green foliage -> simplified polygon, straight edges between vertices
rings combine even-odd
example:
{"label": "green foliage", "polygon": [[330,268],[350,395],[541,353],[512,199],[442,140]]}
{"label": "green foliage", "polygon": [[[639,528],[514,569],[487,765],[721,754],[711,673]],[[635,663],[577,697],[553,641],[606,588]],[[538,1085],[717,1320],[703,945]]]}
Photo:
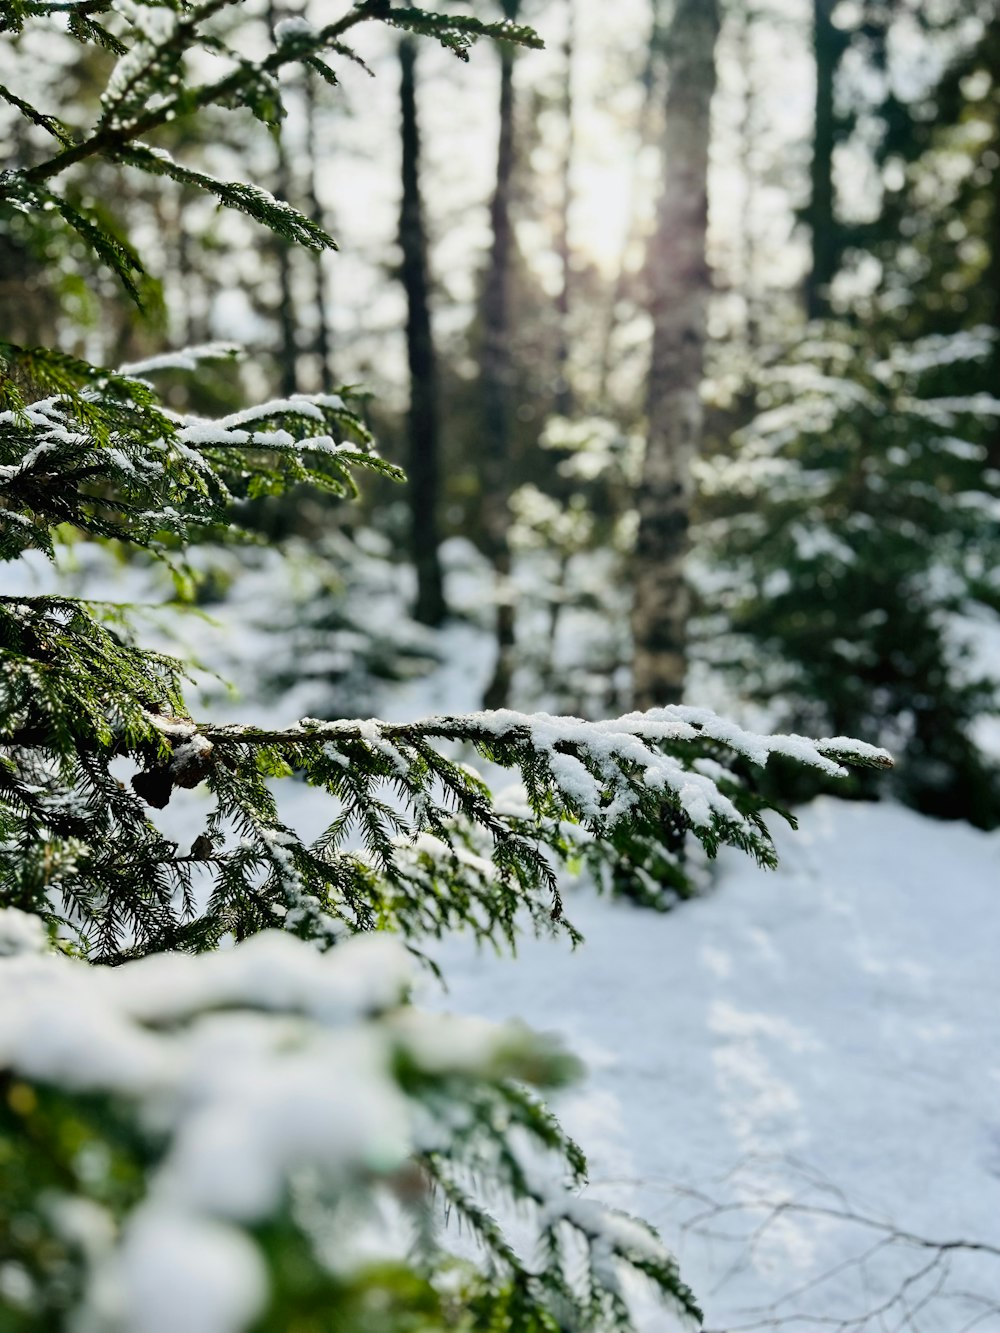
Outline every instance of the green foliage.
{"label": "green foliage", "polygon": [[[878,258],[882,270],[877,293],[879,318],[909,339],[932,333],[948,333],[980,324],[998,323],[997,178],[1000,137],[1000,18],[993,4],[974,1],[944,5],[924,20],[930,28],[940,24],[937,45],[951,56],[940,77],[921,97],[904,101],[888,79],[877,111],[883,134],[875,156],[882,178],[882,206],[874,220],[854,228],[853,244]],[[996,355],[981,380],[984,389],[996,384]],[[884,12],[882,42],[891,30],[891,12]]]}
{"label": "green foliage", "polygon": [[[78,961],[23,952],[0,968],[4,1004],[19,994],[18,1018],[5,1034],[6,1069],[0,1080],[0,1264],[6,1278],[0,1324],[5,1333],[62,1333],[87,1321],[108,1329],[144,1327],[142,1304],[185,1276],[186,1247],[207,1251],[180,1306],[213,1298],[217,1319],[233,1302],[248,1330],[332,1327],[368,1333],[630,1327],[618,1283],[627,1272],[652,1280],[682,1313],[698,1312],[665,1247],[645,1225],[575,1197],[586,1163],[538,1099],[537,1089],[557,1089],[576,1074],[576,1064],[558,1047],[519,1028],[415,1011],[402,1003],[406,955],[399,943],[376,939],[349,944],[326,959],[285,936],[270,936],[207,960],[172,956],[103,973]],[[415,1239],[407,1259],[366,1259],[350,1237],[383,1233],[385,1210],[398,1212]],[[512,1246],[496,1218],[514,1205],[532,1225],[541,1263]],[[483,1259],[477,1266],[456,1258],[439,1223],[448,1212],[478,1239]],[[54,1007],[71,1006],[77,1016],[69,1057],[50,1025]],[[213,1142],[213,1125],[225,1125],[227,1146]],[[327,1061],[339,1067],[331,1085]]]}
{"label": "green foliage", "polygon": [[[526,635],[521,654],[536,672],[545,706],[593,717],[620,708],[631,642],[628,620],[628,596],[624,572],[635,536],[634,497],[640,474],[642,438],[624,433],[613,421],[595,416],[570,421],[556,416],[547,421],[538,441],[553,472],[539,484],[523,484],[511,495],[511,544],[526,572],[519,595],[522,619],[538,616],[539,630]],[[586,636],[586,651],[576,650],[570,659],[561,650],[561,629],[571,614],[575,641]]]}
{"label": "green foliage", "polygon": [[53,552],[52,529],[66,523],[97,537],[116,538],[156,551],[192,540],[195,534],[230,525],[234,503],[305,481],[339,497],[357,493],[351,470],[360,467],[399,479],[400,471],[377,456],[347,387],[337,395],[281,400],[214,420],[179,416],[161,405],[140,364],[128,376],[92,366],[56,350],[0,345],[0,489],[5,501],[0,523],[0,559],[10,559],[30,548]]}
{"label": "green foliage", "polygon": [[989,330],[929,338],[880,353],[871,336],[833,327],[825,340],[804,343],[790,362],[767,370],[760,391],[766,408],[740,436],[734,456],[718,458],[705,469],[704,486],[716,554],[728,576],[723,601],[735,641],[724,635],[705,645],[712,658],[732,673],[742,693],[768,703],[780,725],[867,735],[894,749],[901,761],[887,782],[890,789],[919,810],[991,826],[1000,821],[1000,773],[974,742],[975,719],[997,707],[997,675],[972,659],[968,626],[1000,610],[996,508],[1000,475],[987,465],[987,440],[998,410],[996,399],[974,392],[994,344]]}
{"label": "green foliage", "polygon": [[484,36],[528,47],[541,48],[544,44],[532,28],[506,19],[495,22],[486,22],[470,16],[441,15],[410,7],[386,7],[383,14],[392,25],[413,32],[436,37],[442,46],[451,51],[461,60],[468,61],[468,51],[477,39]]}
{"label": "green foliage", "polygon": [[[392,544],[365,528],[353,539],[338,531],[306,544],[288,544],[283,553],[296,591],[276,615],[271,608],[261,624],[273,637],[273,649],[266,659],[259,687],[264,697],[280,697],[295,689],[297,706],[313,716],[329,719],[373,711],[383,682],[410,680],[427,674],[442,658],[436,635],[409,617],[400,588],[400,572]],[[371,608],[377,601],[380,609],[374,616]]]}

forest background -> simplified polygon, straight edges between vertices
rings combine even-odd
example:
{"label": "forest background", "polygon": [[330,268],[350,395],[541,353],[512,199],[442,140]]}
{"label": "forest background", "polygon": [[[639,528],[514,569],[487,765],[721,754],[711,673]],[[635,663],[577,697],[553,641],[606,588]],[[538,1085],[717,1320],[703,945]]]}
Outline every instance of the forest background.
{"label": "forest background", "polygon": [[[666,626],[699,678],[691,697],[717,702],[720,673],[740,708],[756,698],[769,721],[814,733],[862,735],[897,751],[894,788],[920,809],[997,822],[996,774],[980,750],[994,696],[968,628],[997,604],[991,573],[997,423],[989,397],[996,384],[995,15],[975,3],[732,6],[703,21],[631,0],[613,13],[598,5],[528,6],[548,47],[487,66],[375,34],[364,57],[377,77],[352,66],[334,91],[315,74],[288,83],[282,137],[256,140],[219,112],[177,147],[218,175],[241,169],[337,233],[340,254],[301,251],[174,183],[139,180],[116,190],[121,220],[155,256],[145,322],[117,304],[112,276],[98,274],[74,247],[32,255],[29,223],[16,221],[2,259],[11,342],[38,342],[58,291],[73,303],[72,349],[118,365],[173,345],[235,340],[249,352],[242,366],[200,375],[195,407],[361,382],[372,390],[368,414],[386,457],[407,467],[408,488],[368,487],[360,505],[323,508],[302,493],[258,504],[254,521],[268,537],[316,539],[376,528],[419,574],[409,610],[431,626],[445,615],[438,548],[449,537],[469,540],[497,570],[499,655],[488,699],[596,715],[630,703],[633,637],[641,653]],[[63,67],[49,46],[36,65],[39,81],[72,79],[81,100],[97,94],[102,54]],[[636,684],[639,702],[679,698],[687,662]],[[680,485],[677,552],[696,534],[686,579],[672,565],[667,488]],[[669,120],[671,45],[691,29],[703,47],[682,70]],[[294,11],[270,8],[243,34],[252,44]],[[513,685],[511,585],[522,624]],[[565,643],[567,603],[592,612]],[[648,364],[655,325],[668,372]],[[675,151],[677,184],[664,190],[664,155]],[[683,135],[700,120],[704,143],[688,152]],[[178,375],[170,402],[180,408],[192,391]],[[654,482],[659,457],[677,459],[676,472]],[[297,642],[298,669],[324,672]],[[344,560],[326,554],[329,577],[344,579]],[[685,77],[702,104],[685,106]],[[689,607],[685,585],[704,593]]]}
{"label": "forest background", "polygon": [[[158,372],[170,408],[215,413],[364,382],[364,415],[385,457],[409,471],[408,488],[372,479],[352,506],[322,499],[305,486],[245,500],[238,517],[256,539],[146,566],[112,546],[67,548],[62,583],[86,595],[112,585],[116,558],[131,591],[158,588],[213,617],[179,632],[208,665],[237,680],[258,719],[471,705],[469,677],[486,704],[602,716],[683,697],[767,728],[862,737],[897,754],[893,772],[860,772],[838,789],[854,796],[894,796],[925,814],[995,828],[1000,814],[996,745],[997,488],[1000,477],[997,184],[1000,160],[999,19],[991,4],[890,2],[752,5],[506,3],[502,15],[540,30],[547,50],[480,49],[472,63],[389,30],[366,33],[365,68],[347,65],[333,89],[313,71],[286,79],[282,135],[243,134],[240,118],[213,112],[163,140],[176,156],[218,176],[253,179],[336,235],[341,253],[296,249],[177,181],[125,176],[97,161],[71,185],[71,200],[143,251],[142,316],[121,304],[114,279],[70,229],[56,235],[22,212],[4,218],[0,263],[7,340],[23,346],[52,343],[101,365],[140,363],[172,346],[238,342],[246,354]],[[27,57],[34,97],[93,104],[112,61],[104,52],[37,41],[30,29],[4,55],[3,83],[22,88]],[[619,845],[611,883],[646,906],[669,906],[706,882],[706,868],[670,839]],[[241,17],[239,40],[260,52],[300,17],[321,25],[325,12],[267,5]],[[820,780],[778,768],[765,777],[765,795],[783,804],[813,795]],[[32,130],[11,114],[12,166],[30,154]],[[201,697],[227,708],[208,674]],[[280,574],[270,552],[279,545],[292,560]]]}

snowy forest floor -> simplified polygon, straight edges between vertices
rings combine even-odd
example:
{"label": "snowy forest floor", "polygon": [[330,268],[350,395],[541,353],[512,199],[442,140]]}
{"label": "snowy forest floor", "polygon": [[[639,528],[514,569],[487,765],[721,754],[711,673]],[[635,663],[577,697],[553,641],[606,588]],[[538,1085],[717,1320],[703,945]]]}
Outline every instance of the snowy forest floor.
{"label": "snowy forest floor", "polygon": [[960,824],[937,824],[902,808],[821,798],[802,811],[799,831],[777,830],[781,867],[769,874],[726,851],[711,893],[663,917],[583,891],[568,894],[568,910],[587,941],[574,954],[558,941],[526,941],[516,959],[484,957],[457,940],[435,951],[450,986],[447,1006],[557,1030],[588,1065],[587,1081],[557,1109],[588,1154],[594,1193],[651,1221],[678,1251],[685,1277],[703,1301],[708,1329],[812,1325],[804,1316],[874,1329],[918,1328],[956,1333],[982,1315],[982,1329],[1000,1329],[1000,1311],[989,1312],[972,1297],[1000,1300],[1000,1256],[925,1249],[893,1234],[896,1229],[939,1241],[1000,1242],[1000,840]]}
{"label": "snowy forest floor", "polygon": [[[555,1109],[589,1155],[592,1193],[652,1221],[679,1254],[683,1275],[704,1304],[708,1329],[834,1327],[943,1333],[1000,1331],[1000,835],[929,820],[892,804],[859,805],[828,796],[802,810],[800,830],[775,829],[782,866],[769,874],[729,851],[720,857],[709,893],[664,916],[598,897],[586,884],[567,885],[567,912],[586,940],[575,952],[562,940],[524,940],[515,959],[478,952],[461,937],[433,947],[449,990],[427,979],[420,1002],[558,1031],[587,1065],[586,1077]],[[223,675],[235,676],[245,697],[213,708],[213,714],[287,720],[310,707],[299,691],[276,702],[253,697],[257,670],[275,643],[264,627],[289,596],[280,565],[270,561],[238,581],[213,626],[186,620],[182,638]],[[386,689],[378,710],[393,717],[475,708],[490,665],[491,637],[469,620],[459,620],[437,636],[438,667],[427,676]],[[144,595],[149,582],[133,568],[116,577],[105,563],[59,586],[97,596]],[[282,783],[282,815],[308,831],[329,815],[322,793]],[[165,813],[172,837],[193,838],[204,819],[197,793],[180,793]],[[396,579],[382,604],[365,603],[368,620],[392,624],[401,592]],[[39,563],[21,562],[26,593],[50,582]],[[666,1327],[662,1312],[642,1314],[644,1333]],[[462,592],[469,605],[483,599],[473,580]]]}

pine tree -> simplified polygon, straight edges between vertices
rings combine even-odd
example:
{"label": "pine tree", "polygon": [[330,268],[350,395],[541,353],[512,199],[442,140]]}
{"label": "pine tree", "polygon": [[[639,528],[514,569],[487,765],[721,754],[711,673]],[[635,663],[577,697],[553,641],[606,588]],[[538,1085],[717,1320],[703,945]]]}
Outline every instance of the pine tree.
{"label": "pine tree", "polygon": [[[744,696],[767,702],[782,726],[859,730],[893,748],[899,763],[883,784],[863,774],[856,779],[861,795],[887,789],[918,810],[992,827],[1000,820],[1000,772],[976,742],[976,721],[998,708],[1000,677],[973,652],[970,625],[1000,610],[994,570],[999,556],[995,512],[1000,474],[987,466],[988,444],[998,410],[997,400],[978,390],[997,335],[986,327],[899,343],[891,334],[831,326],[824,340],[813,339],[761,375],[768,405],[737,438],[735,453],[706,466],[702,479],[715,555],[729,579],[722,600],[734,638],[714,634],[707,653],[732,674]],[[803,788],[785,780],[785,793]]]}
{"label": "pine tree", "polygon": [[[565,1055],[527,1034],[422,1015],[407,1005],[407,943],[462,925],[484,939],[513,942],[521,919],[568,932],[553,862],[624,832],[655,837],[665,814],[710,850],[731,842],[769,865],[774,857],[760,799],[738,771],[777,752],[835,775],[843,762],[883,765],[887,756],[853,741],[752,736],[704,711],[676,706],[602,723],[502,712],[401,723],[305,720],[280,728],[214,723],[189,716],[182,662],[138,646],[125,608],[66,595],[0,596],[0,954],[0,1004],[6,1016],[0,1050],[0,1256],[13,1331],[178,1329],[192,1310],[203,1329],[288,1328],[335,1313],[342,1328],[558,1330],[631,1328],[621,1274],[644,1274],[679,1311],[698,1312],[672,1258],[650,1228],[575,1197],[585,1163],[526,1085],[555,1086],[572,1071]],[[59,349],[0,343],[0,561],[55,551],[66,531],[173,560],[190,544],[233,531],[240,502],[299,483],[350,496],[359,471],[399,476],[378,454],[349,388],[310,398],[294,395],[211,419],[173,411],[153,387],[161,373],[199,364],[197,348],[113,371]],[[64,185],[70,168],[131,168],[207,194],[315,252],[333,245],[318,223],[254,184],[215,178],[150,141],[160,128],[213,108],[245,108],[272,127],[282,120],[280,72],[299,64],[336,84],[335,62],[362,59],[346,39],[369,20],[437,39],[463,59],[478,35],[537,46],[531,29],[365,0],[320,29],[297,17],[277,24],[272,50],[252,59],[223,41],[238,0],[91,0],[68,9],[58,0],[12,0],[0,24],[15,40],[27,27],[61,30],[116,57],[94,122],[69,124],[80,108],[37,109],[27,86],[0,92],[29,128],[31,153],[0,179],[2,223],[27,212],[76,235],[138,300],[144,263],[127,237]],[[351,1236],[388,1201],[409,1219],[413,1244],[400,1262],[345,1261]],[[282,817],[272,781],[295,774],[330,795],[330,825],[309,843]],[[203,833],[183,856],[154,821],[178,789],[206,787],[212,803]],[[521,771],[524,802],[502,809],[454,747]],[[534,1217],[539,1260],[524,1259],[490,1211],[506,1198]],[[482,1245],[477,1267],[451,1256],[440,1212],[454,1212]],[[197,52],[213,54],[208,81],[196,82]],[[324,1234],[338,1253],[324,1261]]]}
{"label": "pine tree", "polygon": [[[731,577],[726,606],[738,642],[706,644],[708,654],[727,665],[742,694],[769,702],[778,725],[854,731],[891,746],[899,761],[890,777],[855,779],[859,793],[890,792],[921,811],[993,827],[1000,821],[1000,770],[980,742],[980,722],[1000,704],[1000,675],[974,646],[973,624],[991,620],[1000,606],[993,570],[1000,556],[994,508],[1000,482],[995,451],[1000,410],[996,394],[998,357],[994,204],[1000,103],[993,71],[1000,32],[997,20],[964,30],[965,6],[945,6],[935,15],[953,57],[938,80],[905,104],[890,90],[880,108],[884,137],[874,154],[886,177],[880,215],[853,229],[856,263],[863,252],[878,259],[879,281],[842,322],[830,321],[759,371],[751,393],[761,411],[737,438],[734,452],[713,461],[705,476],[708,542]],[[863,31],[873,63],[882,60],[895,12],[875,6]],[[786,779],[784,792],[805,790]]]}

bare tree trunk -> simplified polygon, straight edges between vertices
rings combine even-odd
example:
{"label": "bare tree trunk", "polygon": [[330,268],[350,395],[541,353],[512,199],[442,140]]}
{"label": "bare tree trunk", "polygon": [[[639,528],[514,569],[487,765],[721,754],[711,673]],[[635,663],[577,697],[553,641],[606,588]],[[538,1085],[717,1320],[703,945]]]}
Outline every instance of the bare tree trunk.
{"label": "bare tree trunk", "polygon": [[[334,384],[331,329],[327,293],[327,251],[316,251],[312,254],[314,265],[314,297],[317,323],[314,350],[318,365],[320,389],[325,393],[330,392]],[[316,136],[316,75],[306,68],[303,78],[306,141],[305,152],[309,167],[307,175],[307,195],[310,218],[320,226],[325,226],[324,211],[318,196],[317,181],[318,146]]]}
{"label": "bare tree trunk", "polygon": [[[298,351],[293,292],[291,244],[280,237],[275,237],[275,243],[279,282],[279,300],[278,319],[280,331],[279,364],[281,394],[287,397],[298,392]],[[288,200],[290,180],[285,149],[279,137],[276,141],[277,158],[276,193],[279,199]]]}
{"label": "bare tree trunk", "polygon": [[806,215],[812,234],[812,263],[805,290],[807,317],[820,318],[829,313],[829,287],[836,274],[840,256],[840,240],[835,213],[835,197],[833,173],[833,156],[836,138],[836,118],[834,98],[836,72],[845,47],[846,37],[831,23],[835,0],[813,0],[816,85],[815,94],[813,148],[810,172],[810,200]]}
{"label": "bare tree trunk", "polygon": [[742,71],[742,113],[739,126],[739,151],[743,172],[743,222],[739,230],[739,268],[745,306],[744,334],[748,351],[752,354],[758,350],[760,341],[760,314],[757,296],[757,250],[754,226],[756,215],[756,199],[755,150],[760,130],[757,113],[758,90],[756,85],[753,55],[753,29],[754,13],[750,4],[745,4],[735,17],[737,25],[737,57]]}
{"label": "bare tree trunk", "polygon": [[665,141],[665,185],[648,263],[653,337],[648,386],[648,440],[638,501],[639,527],[634,564],[634,696],[637,707],[644,708],[680,701],[685,683],[690,596],[684,577],[693,486],[692,466],[701,444],[702,414],[699,392],[702,373],[710,279],[706,258],[707,183],[711,101],[715,85],[715,49],[720,22],[717,0],[677,0],[668,41],[670,78],[666,106]]}
{"label": "bare tree trunk", "polygon": [[[502,42],[499,46],[501,68],[497,176],[491,207],[492,240],[483,300],[483,345],[481,357],[481,392],[484,452],[483,467],[484,492],[483,523],[488,553],[495,571],[497,590],[497,657],[493,677],[484,695],[484,707],[503,708],[508,702],[513,672],[515,617],[510,585],[511,555],[509,540],[509,507],[512,405],[511,308],[511,273],[513,253],[513,236],[510,204],[515,157],[514,126],[514,46]],[[520,0],[502,0],[505,18],[517,20]]]}
{"label": "bare tree trunk", "polygon": [[[287,397],[298,392],[298,348],[294,304],[291,244],[279,236],[274,236],[273,243],[278,268],[279,290],[279,306],[276,312],[280,331],[280,344],[278,352],[280,392]],[[280,134],[275,134],[276,163],[275,182],[277,198],[290,202],[291,178],[284,142]],[[273,36],[278,22],[282,17],[282,12],[274,0],[267,0],[267,22]]]}
{"label": "bare tree trunk", "polygon": [[399,233],[402,255],[401,278],[407,298],[407,347],[410,378],[408,490],[411,518],[411,553],[417,576],[417,592],[414,615],[421,623],[438,626],[447,615],[438,550],[439,434],[438,371],[430,317],[427,245],[420,189],[420,146],[415,83],[416,43],[406,36],[399,43],[401,79],[402,199]]}
{"label": "bare tree trunk", "polygon": [[560,224],[557,246],[561,269],[561,286],[556,305],[558,324],[556,362],[555,410],[560,416],[569,417],[573,410],[573,393],[569,375],[569,360],[571,288],[572,282],[570,236],[570,215],[572,203],[572,172],[574,161],[575,139],[573,92],[573,77],[575,34],[575,0],[566,0],[567,24],[564,46],[565,75],[563,106],[566,139],[562,168]]}

